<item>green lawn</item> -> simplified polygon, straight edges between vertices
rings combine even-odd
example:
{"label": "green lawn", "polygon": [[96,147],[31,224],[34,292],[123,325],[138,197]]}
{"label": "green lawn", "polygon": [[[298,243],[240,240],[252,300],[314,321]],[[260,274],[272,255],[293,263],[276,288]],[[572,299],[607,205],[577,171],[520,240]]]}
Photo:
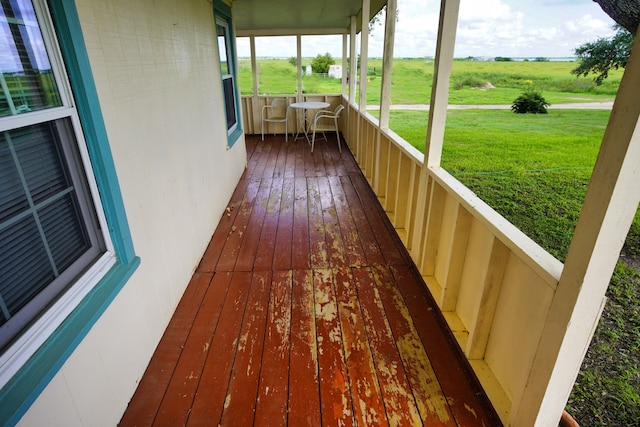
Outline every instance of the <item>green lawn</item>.
{"label": "green lawn", "polygon": [[[610,112],[599,110],[552,110],[546,115],[517,115],[507,110],[449,110],[441,165],[512,222],[562,261],[566,253]],[[390,127],[419,150],[424,151],[426,135],[427,112],[403,111],[391,111]]]}

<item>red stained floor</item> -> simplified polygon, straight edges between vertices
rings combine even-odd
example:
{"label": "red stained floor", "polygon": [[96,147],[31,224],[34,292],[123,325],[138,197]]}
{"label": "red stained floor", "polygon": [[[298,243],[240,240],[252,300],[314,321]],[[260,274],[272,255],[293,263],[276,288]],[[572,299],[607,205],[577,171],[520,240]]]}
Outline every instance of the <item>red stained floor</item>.
{"label": "red stained floor", "polygon": [[178,426],[182,425],[231,426],[269,425],[280,426],[363,426],[404,425],[491,426],[501,424],[474,378],[409,257],[349,151],[338,152],[335,138],[318,142],[312,155],[305,140],[284,142],[284,137],[269,136],[263,143],[259,137],[247,136],[248,166],[209,245],[121,421],[120,426]]}

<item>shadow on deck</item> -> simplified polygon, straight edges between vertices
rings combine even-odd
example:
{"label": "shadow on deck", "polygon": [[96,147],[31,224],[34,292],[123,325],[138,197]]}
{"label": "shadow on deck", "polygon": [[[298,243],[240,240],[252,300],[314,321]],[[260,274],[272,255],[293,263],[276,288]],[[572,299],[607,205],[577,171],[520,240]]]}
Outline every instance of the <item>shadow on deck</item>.
{"label": "shadow on deck", "polygon": [[209,245],[119,425],[283,425],[296,426],[311,425],[445,425],[452,426],[501,425],[456,344],[420,276],[347,147],[339,154],[334,136],[317,144],[313,155],[304,140],[285,143],[283,136],[265,138],[247,136],[248,166]]}

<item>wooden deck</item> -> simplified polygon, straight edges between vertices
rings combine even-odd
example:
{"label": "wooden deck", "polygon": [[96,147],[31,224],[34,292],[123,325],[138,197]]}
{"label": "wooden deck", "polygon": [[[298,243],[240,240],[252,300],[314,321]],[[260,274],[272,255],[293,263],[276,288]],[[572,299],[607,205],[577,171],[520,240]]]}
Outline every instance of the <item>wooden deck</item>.
{"label": "wooden deck", "polygon": [[334,137],[317,143],[313,155],[304,140],[285,143],[284,138],[269,136],[263,143],[259,137],[247,136],[248,166],[209,245],[121,421],[120,426],[178,426],[182,425],[233,426],[267,425],[280,426],[367,426],[402,425],[492,426],[501,424],[467,365],[407,253],[347,148],[340,155]]}

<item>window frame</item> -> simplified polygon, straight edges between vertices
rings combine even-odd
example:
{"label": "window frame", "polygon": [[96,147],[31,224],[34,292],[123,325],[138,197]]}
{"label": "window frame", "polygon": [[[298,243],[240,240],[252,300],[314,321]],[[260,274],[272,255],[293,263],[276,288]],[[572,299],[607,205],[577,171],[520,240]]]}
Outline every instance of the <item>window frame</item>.
{"label": "window frame", "polygon": [[[77,117],[70,122],[78,139],[84,137],[84,143],[78,140],[78,149],[86,164],[85,171],[101,226],[104,231],[106,251],[78,281],[29,329],[35,339],[28,345],[19,338],[2,356],[12,352],[10,366],[3,363],[0,372],[0,425],[17,423],[91,329],[135,271],[141,261],[135,253],[118,181],[80,24],[74,0],[34,0],[34,8],[51,17],[52,27],[41,25],[43,36],[59,52],[62,62],[56,72],[65,70],[72,96],[67,101],[76,107]],[[61,107],[30,113],[46,115],[51,118],[68,116],[68,103]],[[15,126],[29,119],[22,114],[7,121],[7,125]]]}
{"label": "window frame", "polygon": [[225,79],[232,79],[234,108],[236,118],[236,123],[231,128],[227,128],[227,142],[229,147],[233,146],[243,133],[241,117],[239,91],[237,80],[237,64],[235,52],[235,41],[231,9],[228,5],[221,0],[214,0],[213,4],[215,41],[217,50],[216,55],[220,63],[220,48],[218,45],[218,39],[217,28],[219,24],[226,28],[225,40],[227,59],[230,74],[223,74],[220,66],[221,90],[225,112],[225,117],[227,117],[226,109],[227,109],[224,86]]}

